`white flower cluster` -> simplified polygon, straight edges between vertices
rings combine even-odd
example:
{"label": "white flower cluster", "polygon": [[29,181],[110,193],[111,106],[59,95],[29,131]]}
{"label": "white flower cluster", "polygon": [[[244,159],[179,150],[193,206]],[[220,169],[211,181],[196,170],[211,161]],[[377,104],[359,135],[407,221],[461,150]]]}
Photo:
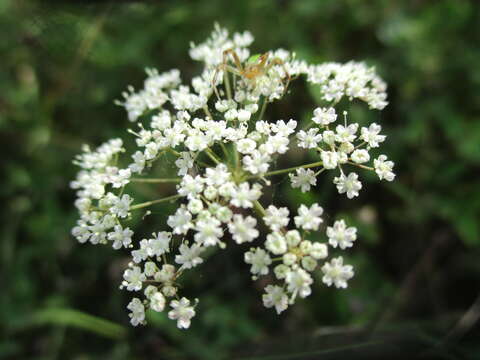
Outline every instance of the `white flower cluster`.
{"label": "white flower cluster", "polygon": [[[271,283],[264,288],[263,303],[281,313],[297,299],[310,295],[314,277],[312,273],[318,268],[326,285],[344,289],[354,273],[352,266],[344,264],[342,255],[328,259],[329,252],[351,247],[357,238],[356,228],[347,226],[344,220],[336,220],[332,226],[323,225],[323,208],[317,204],[299,206],[292,221],[289,209],[271,204],[264,207],[261,201],[264,185],[270,185],[268,177],[289,174],[292,187],[306,192],[316,185],[318,175],[325,170],[337,171],[334,181],[339,193],[351,198],[358,196],[362,185],[356,172],[346,172],[349,166],[375,171],[380,179],[394,180],[393,163],[383,154],[373,160],[373,167],[367,165],[371,160],[370,150],[378,147],[386,139],[377,123],[362,127],[357,123],[347,123],[347,113],[340,124],[334,107],[342,97],[365,100],[371,108],[380,109],[386,106],[386,86],[373,70],[360,63],[310,65],[282,49],[251,57],[248,47],[254,39],[250,32],[230,34],[217,25],[209,40],[198,45],[191,44],[190,57],[203,63],[202,75],[193,78],[190,85],[183,84],[178,69],[162,74],[148,68],[143,90],[135,91],[131,86],[119,104],[127,110],[129,120],[136,123],[136,128],[127,131],[135,137],[136,146],[125,160],[122,139],[112,139],[94,150],[86,147],[74,161],[81,169],[71,185],[77,192],[76,206],[81,216],[71,233],[82,243],[110,244],[115,249],[127,248],[133,258],[124,273],[121,288],[139,294],[127,305],[132,325],[146,324],[145,310],[161,312],[169,306],[168,317],[177,321],[178,328],[189,328],[198,301],[179,296],[179,281],[183,273],[204,263],[202,255],[207,249],[224,248],[230,244],[252,243],[246,250],[244,258],[254,279],[270,274]],[[313,84],[319,84],[327,106],[313,109],[311,121],[300,129],[296,120],[270,120],[266,115],[267,105],[288,95],[289,82],[303,75]],[[168,201],[178,203],[176,211],[168,216],[166,228],[139,241],[127,224],[133,212]],[[293,139],[299,147],[316,152],[318,161],[285,169],[273,169],[276,159],[291,148]],[[173,195],[136,204],[132,195],[137,183],[172,183]],[[147,173],[155,171],[154,164],[175,157],[176,176],[169,178],[146,178]],[[325,242],[315,232],[325,231]],[[265,236],[260,235],[262,228],[268,230]]]}

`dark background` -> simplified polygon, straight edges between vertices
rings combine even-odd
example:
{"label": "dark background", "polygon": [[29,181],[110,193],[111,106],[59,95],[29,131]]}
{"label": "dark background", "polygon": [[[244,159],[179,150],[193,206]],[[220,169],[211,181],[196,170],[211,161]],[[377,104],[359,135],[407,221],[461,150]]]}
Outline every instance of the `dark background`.
{"label": "dark background", "polygon": [[[294,1],[201,1],[99,2],[0,0],[0,161],[1,165],[0,290],[0,358],[19,359],[344,359],[480,359],[479,326],[475,323],[480,315],[480,7],[477,1],[298,0]],[[391,184],[363,173],[365,190],[352,202],[338,196],[328,175],[308,197],[290,188],[288,181],[276,179],[279,190],[273,196],[292,207],[303,201],[318,201],[331,214],[343,215],[359,229],[359,242],[345,257],[356,267],[356,275],[347,290],[326,289],[317,278],[312,295],[279,316],[261,305],[261,283],[252,283],[240,248],[214,255],[185,281],[186,294],[202,299],[190,330],[181,332],[164,314],[150,317],[146,328],[130,328],[126,308],[129,294],[117,289],[128,255],[105,247],[80,245],[68,234],[77,217],[69,184],[77,169],[70,162],[83,143],[97,145],[113,136],[125,136],[129,124],[123,109],[113,104],[127,85],[141,86],[146,65],[164,71],[178,67],[186,81],[200,69],[188,56],[189,41],[202,42],[217,22],[233,31],[251,30],[255,37],[253,53],[284,46],[310,62],[365,60],[389,83],[389,107],[378,113],[357,102],[349,107],[351,119],[381,123],[388,138],[382,150],[396,163],[397,180]],[[306,118],[317,102],[310,89],[300,82],[293,84],[289,98],[268,110],[272,119]],[[135,230],[145,234],[161,227],[172,208],[162,207]],[[149,186],[138,189],[146,197],[173,189]],[[302,163],[301,153],[282,160],[285,164]]]}

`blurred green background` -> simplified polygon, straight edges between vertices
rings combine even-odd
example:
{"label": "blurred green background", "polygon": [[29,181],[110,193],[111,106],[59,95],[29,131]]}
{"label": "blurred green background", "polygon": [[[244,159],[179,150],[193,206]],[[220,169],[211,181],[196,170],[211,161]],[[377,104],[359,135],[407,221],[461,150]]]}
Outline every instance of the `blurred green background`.
{"label": "blurred green background", "polygon": [[[111,2],[0,0],[0,125],[2,222],[0,229],[0,359],[364,359],[480,359],[480,295],[480,6],[478,1],[288,0]],[[367,60],[389,84],[389,106],[382,112],[367,111],[365,104],[355,103],[349,108],[352,118],[381,123],[388,138],[382,149],[396,163],[397,181],[387,184],[369,176],[359,198],[341,202],[329,178],[320,183],[313,197],[306,197],[279,179],[276,199],[294,207],[300,201],[318,201],[329,213],[344,215],[359,228],[359,242],[345,257],[356,266],[356,275],[347,291],[327,289],[317,280],[311,296],[279,316],[261,306],[261,284],[252,284],[238,248],[211,257],[185,284],[187,295],[201,298],[197,316],[190,330],[181,332],[164,315],[150,317],[150,326],[131,329],[125,308],[129,294],[117,289],[128,255],[105,247],[80,245],[68,234],[77,217],[69,184],[77,171],[70,161],[84,143],[96,145],[114,136],[124,136],[128,121],[123,109],[113,104],[127,85],[141,86],[146,65],[163,71],[178,67],[186,80],[200,68],[187,57],[189,41],[203,42],[216,21],[233,31],[251,30],[256,39],[252,49],[257,52],[284,46],[309,62]],[[271,118],[305,118],[316,103],[305,84],[293,84],[291,98],[271,108]],[[158,228],[171,209],[161,208],[136,230],[143,234]],[[171,188],[151,187],[138,189],[148,196],[153,192],[169,192]],[[284,163],[300,163],[299,153]]]}

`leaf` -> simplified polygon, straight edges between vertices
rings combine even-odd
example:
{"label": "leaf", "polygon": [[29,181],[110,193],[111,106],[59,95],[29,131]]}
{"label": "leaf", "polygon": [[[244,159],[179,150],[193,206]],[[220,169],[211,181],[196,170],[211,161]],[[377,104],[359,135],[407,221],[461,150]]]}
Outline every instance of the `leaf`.
{"label": "leaf", "polygon": [[73,327],[95,333],[99,335],[114,339],[120,339],[125,337],[127,332],[125,328],[122,326],[112,322],[77,310],[61,308],[51,308],[49,309],[41,310],[33,314],[27,322],[27,326],[60,325]]}

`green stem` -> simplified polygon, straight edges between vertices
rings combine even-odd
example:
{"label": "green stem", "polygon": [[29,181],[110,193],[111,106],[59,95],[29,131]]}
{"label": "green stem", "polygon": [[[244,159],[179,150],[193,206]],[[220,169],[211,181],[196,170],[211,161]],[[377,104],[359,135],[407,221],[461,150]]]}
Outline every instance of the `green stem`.
{"label": "green stem", "polygon": [[211,167],[212,166],[204,162],[197,160],[195,160],[195,162],[196,164],[201,166],[205,168]]}
{"label": "green stem", "polygon": [[364,141],[364,142],[361,143],[354,147],[356,148],[353,149],[357,150],[356,149],[360,148],[368,143]]}
{"label": "green stem", "polygon": [[213,117],[207,106],[205,105],[203,108],[204,111],[207,117],[209,117],[212,121],[213,119]]}
{"label": "green stem", "polygon": [[357,167],[359,167],[363,169],[370,170],[376,170],[372,167],[371,167],[359,164],[352,162],[349,161],[348,164],[353,165]]}
{"label": "green stem", "polygon": [[227,160],[228,160],[229,156],[229,154],[223,142],[221,141],[219,142],[223,152]]}
{"label": "green stem", "polygon": [[268,99],[266,98],[264,98],[264,101],[261,108],[259,116],[257,120],[263,120],[263,117],[265,113],[267,105],[268,105]]}
{"label": "green stem", "polygon": [[263,218],[266,214],[266,212],[264,208],[258,200],[256,200],[253,202],[255,211],[259,214],[258,215],[262,217]]}
{"label": "green stem", "polygon": [[206,153],[212,160],[213,161],[217,164],[220,164],[221,162],[215,155],[211,149],[210,148],[206,148],[205,151]]}
{"label": "green stem", "polygon": [[132,182],[145,183],[177,183],[181,182],[181,179],[179,178],[132,178],[131,180]]}
{"label": "green stem", "polygon": [[130,210],[135,210],[151,206],[152,205],[164,202],[166,202],[178,199],[179,198],[183,196],[176,194],[178,195],[174,195],[159,199],[137,204],[130,207]]}
{"label": "green stem", "polygon": [[227,94],[227,98],[230,100],[232,99],[232,95],[231,91],[230,82],[228,74],[228,71],[224,71],[224,78],[225,86]]}
{"label": "green stem", "polygon": [[322,161],[312,163],[308,164],[289,168],[272,171],[261,175],[254,175],[247,178],[248,179],[260,177],[264,177],[277,175],[294,171],[295,170],[301,168],[309,168],[318,167],[323,165]]}
{"label": "green stem", "polygon": [[234,154],[235,167],[237,171],[241,168],[241,166],[239,156],[239,152],[238,152],[236,144],[234,142],[233,146]]}
{"label": "green stem", "polygon": [[171,152],[173,155],[180,157],[181,155],[180,153],[176,151],[169,147],[168,149],[167,147],[167,151]]}

